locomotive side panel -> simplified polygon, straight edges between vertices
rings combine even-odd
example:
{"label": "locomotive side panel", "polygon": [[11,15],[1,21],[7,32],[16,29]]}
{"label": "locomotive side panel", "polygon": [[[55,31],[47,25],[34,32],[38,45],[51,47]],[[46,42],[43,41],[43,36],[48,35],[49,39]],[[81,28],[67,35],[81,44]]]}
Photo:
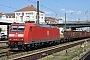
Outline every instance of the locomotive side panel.
{"label": "locomotive side panel", "polygon": [[60,37],[59,30],[55,28],[49,28],[43,27],[35,26],[33,27],[32,28],[32,32],[29,32],[29,43],[30,41],[33,42],[31,41],[37,42],[41,42],[39,41],[43,42],[48,41],[46,40],[51,41],[57,39],[57,38],[60,39]]}
{"label": "locomotive side panel", "polygon": [[34,26],[30,26],[29,28],[28,35],[28,42],[31,43],[34,39],[34,29],[35,31]]}
{"label": "locomotive side panel", "polygon": [[45,39],[44,35],[43,32],[44,34],[43,28],[41,28],[37,26],[35,26],[34,29],[35,29],[34,32],[34,40],[40,40]]}
{"label": "locomotive side panel", "polygon": [[52,38],[56,38],[57,34],[58,33],[54,33],[56,32],[55,29],[51,29],[51,36]]}
{"label": "locomotive side panel", "polygon": [[52,29],[52,35],[51,33],[52,37],[53,38],[60,38],[60,34],[59,29]]}
{"label": "locomotive side panel", "polygon": [[24,35],[24,44],[28,44],[29,34],[28,35],[29,29],[29,25],[27,25],[25,26]]}
{"label": "locomotive side panel", "polygon": [[28,44],[29,42],[29,40],[33,40],[33,30],[34,24],[32,23],[27,23],[25,24],[24,37],[24,44]]}

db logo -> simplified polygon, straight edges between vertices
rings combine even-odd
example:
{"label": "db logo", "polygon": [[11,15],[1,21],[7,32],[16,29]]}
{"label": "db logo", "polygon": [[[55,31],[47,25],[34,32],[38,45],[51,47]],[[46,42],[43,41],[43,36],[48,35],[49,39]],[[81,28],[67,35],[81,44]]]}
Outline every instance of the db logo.
{"label": "db logo", "polygon": [[49,35],[49,31],[47,31],[47,35]]}

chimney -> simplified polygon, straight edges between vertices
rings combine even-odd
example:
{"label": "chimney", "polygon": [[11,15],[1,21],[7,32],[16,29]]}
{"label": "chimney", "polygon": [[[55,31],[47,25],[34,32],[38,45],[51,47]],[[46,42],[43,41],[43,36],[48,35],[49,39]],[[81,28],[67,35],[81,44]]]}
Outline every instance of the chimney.
{"label": "chimney", "polygon": [[32,4],[31,7],[34,7]]}
{"label": "chimney", "polygon": [[35,7],[32,5],[28,5],[28,7]]}

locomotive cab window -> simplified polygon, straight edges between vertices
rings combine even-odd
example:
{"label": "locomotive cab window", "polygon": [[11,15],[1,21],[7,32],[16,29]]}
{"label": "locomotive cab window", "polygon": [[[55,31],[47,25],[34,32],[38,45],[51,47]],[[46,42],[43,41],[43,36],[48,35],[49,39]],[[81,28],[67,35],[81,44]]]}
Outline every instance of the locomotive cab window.
{"label": "locomotive cab window", "polygon": [[23,32],[25,28],[25,26],[11,26],[10,31],[18,31],[21,32],[19,31]]}
{"label": "locomotive cab window", "polygon": [[11,26],[10,31],[17,31],[17,26]]}
{"label": "locomotive cab window", "polygon": [[18,26],[18,29],[16,30],[21,31],[23,32],[25,28],[25,26]]}

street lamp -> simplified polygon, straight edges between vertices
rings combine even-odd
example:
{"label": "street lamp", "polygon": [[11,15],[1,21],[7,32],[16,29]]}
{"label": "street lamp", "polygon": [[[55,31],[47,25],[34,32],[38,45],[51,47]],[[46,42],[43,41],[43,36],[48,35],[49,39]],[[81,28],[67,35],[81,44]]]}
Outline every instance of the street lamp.
{"label": "street lamp", "polygon": [[65,14],[65,31],[66,29],[66,12]]}

